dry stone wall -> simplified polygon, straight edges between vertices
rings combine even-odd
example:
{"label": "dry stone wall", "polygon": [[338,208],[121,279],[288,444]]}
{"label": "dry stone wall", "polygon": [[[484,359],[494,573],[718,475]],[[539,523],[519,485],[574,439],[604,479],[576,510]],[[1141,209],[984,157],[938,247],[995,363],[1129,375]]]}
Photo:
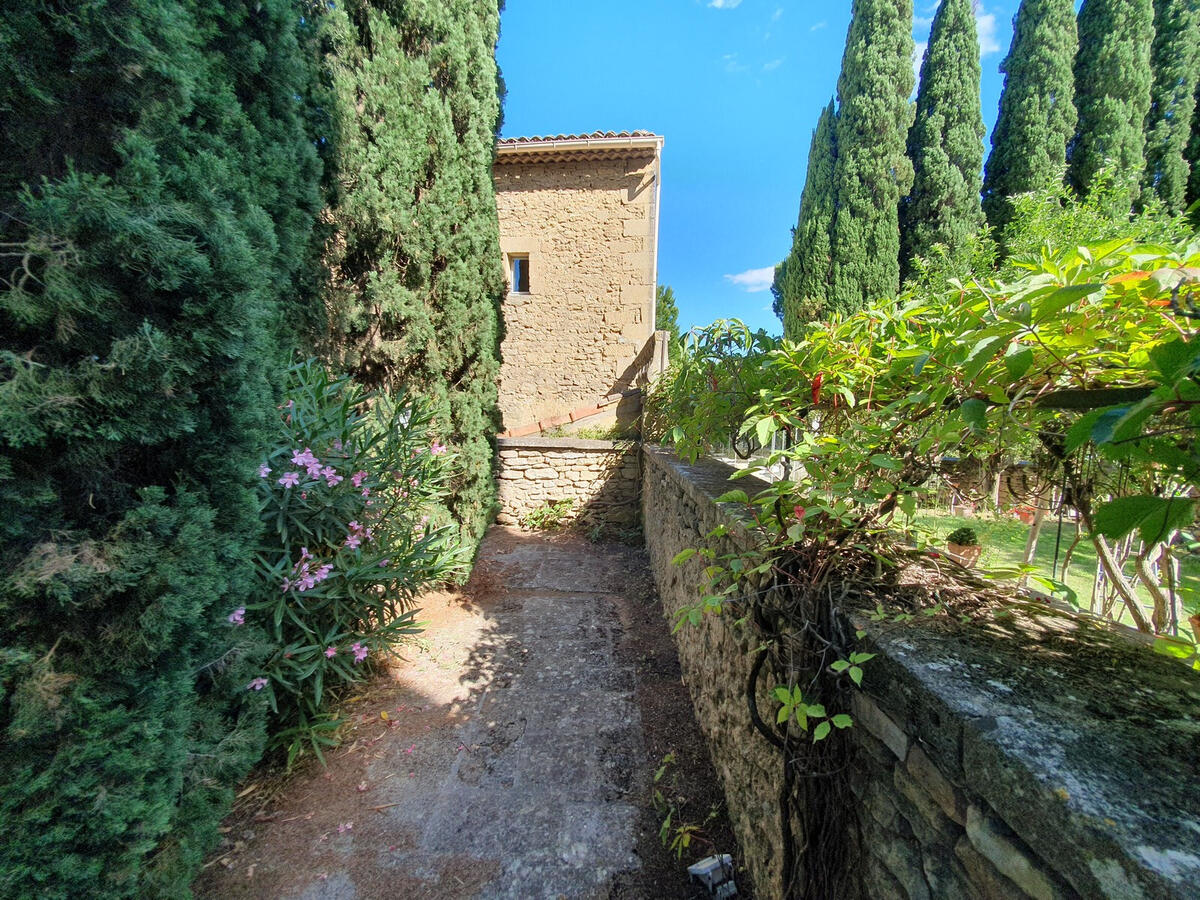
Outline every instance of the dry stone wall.
{"label": "dry stone wall", "polygon": [[531,438],[499,438],[499,500],[501,508],[496,519],[502,524],[520,524],[529,513],[564,500],[574,501],[566,519],[619,527],[631,527],[639,520],[638,495],[640,484],[640,469],[637,445],[632,441]]}
{"label": "dry stone wall", "polygon": [[502,346],[500,405],[506,430],[556,418],[632,388],[637,373],[635,362],[654,334],[654,220],[659,164],[654,152],[644,152],[625,158],[506,162],[501,157],[494,170],[502,249],[509,273],[514,254],[529,258],[530,281],[528,293],[508,292],[503,307],[506,334]]}
{"label": "dry stone wall", "polygon": [[[1200,897],[1200,676],[1121,633],[1039,605],[1018,601],[994,618],[965,623],[951,615],[876,623],[868,610],[844,610],[846,628],[864,632],[863,648],[878,655],[866,665],[862,692],[855,695],[844,784],[854,799],[848,870],[856,876],[858,895],[876,898],[1141,898]],[[743,692],[756,639],[731,616],[708,616],[699,627],[684,626],[676,636],[686,680],[725,790],[731,816],[759,897],[782,897],[779,799],[782,768],[780,756],[752,728]],[[695,600],[704,581],[698,558],[675,567],[670,561],[681,549],[704,545],[704,535],[721,523],[731,530],[720,551],[745,547],[750,539],[734,506],[713,501],[729,489],[730,466],[709,461],[690,467],[659,447],[644,451],[643,524],[659,593],[668,616]],[[745,478],[735,484],[751,493],[762,484]],[[768,698],[759,696],[760,710],[773,709]]]}

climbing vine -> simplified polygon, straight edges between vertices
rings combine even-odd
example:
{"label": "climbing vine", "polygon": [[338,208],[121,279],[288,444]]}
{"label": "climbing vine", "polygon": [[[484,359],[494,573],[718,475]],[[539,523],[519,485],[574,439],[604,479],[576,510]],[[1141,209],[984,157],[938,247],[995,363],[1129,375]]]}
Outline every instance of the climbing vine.
{"label": "climbing vine", "polygon": [[[837,774],[846,766],[842,731],[852,725],[849,700],[870,661],[843,613],[851,605],[887,619],[952,614],[969,618],[993,600],[1012,596],[997,580],[1021,576],[1021,569],[976,572],[935,551],[912,519],[942,474],[966,461],[987,468],[1000,459],[1023,459],[1045,482],[1061,486],[1061,502],[1073,510],[1135,626],[1157,637],[1155,648],[1198,665],[1177,584],[1161,582],[1151,563],[1187,551],[1200,485],[1200,343],[1195,340],[1200,298],[1200,241],[1155,246],[1119,239],[1010,261],[1021,274],[1012,280],[955,281],[939,292],[919,287],[833,323],[812,323],[794,340],[777,341],[733,321],[696,331],[654,399],[652,421],[687,459],[725,446],[749,461],[737,475],[770,474],[770,485],[751,493],[735,488],[717,499],[742,517],[754,539],[749,548],[723,552],[726,525],[711,532],[707,545],[682,552],[676,562],[700,555],[708,582],[695,603],[680,610],[676,628],[728,613],[751,625],[759,640],[746,692],[754,726],[784,755],[781,803],[787,883],[802,878],[831,892],[847,875],[838,868],[840,834],[827,823],[848,800]],[[1126,575],[1110,544],[1133,534],[1142,540],[1132,577]],[[807,842],[804,874],[792,853],[794,820]],[[1073,598],[1066,586],[1043,578],[1059,598]],[[1152,609],[1142,608],[1135,582],[1146,590]]]}

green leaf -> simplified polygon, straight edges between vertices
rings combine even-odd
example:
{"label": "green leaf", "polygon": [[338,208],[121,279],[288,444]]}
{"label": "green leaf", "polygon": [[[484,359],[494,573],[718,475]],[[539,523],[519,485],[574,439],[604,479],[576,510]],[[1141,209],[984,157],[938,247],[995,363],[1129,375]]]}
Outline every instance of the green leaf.
{"label": "green leaf", "polygon": [[984,402],[976,398],[972,398],[963,402],[959,408],[964,421],[974,434],[982,434],[986,432],[987,414],[987,407]]}
{"label": "green leaf", "polygon": [[808,715],[815,718],[821,718],[826,716],[826,712],[825,707],[821,704],[808,704],[806,710]]}
{"label": "green leaf", "polygon": [[778,423],[774,417],[770,417],[759,420],[756,424],[756,432],[759,443],[763,446],[767,446],[772,436],[778,429]]}
{"label": "green leaf", "polygon": [[870,457],[870,462],[877,467],[893,471],[899,471],[904,467],[902,462],[888,455],[876,453]]}
{"label": "green leaf", "polygon": [[1041,300],[1038,304],[1034,320],[1035,324],[1043,324],[1055,318],[1063,309],[1105,288],[1104,284],[1094,283],[1089,284],[1071,285],[1060,288]]}
{"label": "green leaf", "polygon": [[791,714],[791,708],[788,706],[783,706],[778,710],[776,721],[778,725],[787,722]]}
{"label": "green leaf", "polygon": [[850,667],[850,663],[843,659],[839,659],[831,664],[831,669],[835,672],[839,673]]}
{"label": "green leaf", "polygon": [[979,341],[972,349],[962,367],[963,375],[968,382],[973,382],[987,364],[1011,338],[1010,334],[988,336]]}
{"label": "green leaf", "polygon": [[1178,659],[1187,659],[1197,652],[1197,646],[1186,640],[1169,636],[1161,635],[1155,638],[1153,648],[1156,653]]}
{"label": "green leaf", "polygon": [[848,673],[850,678],[856,685],[861,686],[863,673],[861,669],[857,666],[851,666]]}
{"label": "green leaf", "polygon": [[744,504],[749,502],[748,496],[744,490],[736,489],[727,492],[716,498],[716,502],[720,503],[733,502],[743,503]]}
{"label": "green leaf", "polygon": [[1012,343],[1009,348],[1004,358],[1004,364],[1010,377],[1015,380],[1021,378],[1032,366],[1034,359],[1032,350],[1017,343]]}
{"label": "green leaf", "polygon": [[1157,346],[1148,351],[1148,356],[1158,372],[1162,375],[1164,381],[1170,383],[1195,372],[1200,355],[1200,346],[1195,342],[1185,342],[1181,340],[1175,340]]}
{"label": "green leaf", "polygon": [[1108,442],[1112,439],[1115,428],[1128,411],[1128,407],[1122,406],[1099,411],[1091,432],[1091,440],[1098,445]]}
{"label": "green leaf", "polygon": [[821,721],[816,727],[813,734],[813,739],[814,743],[824,739],[831,733],[831,724],[827,721]]}
{"label": "green leaf", "polygon": [[831,719],[832,724],[839,729],[844,729],[853,726],[853,720],[851,716],[845,713],[834,715]]}
{"label": "green leaf", "polygon": [[915,360],[913,368],[913,372],[914,376],[919,376],[932,355],[928,353],[924,353]]}
{"label": "green leaf", "polygon": [[674,556],[672,560],[672,565],[677,566],[681,565],[694,556],[697,552],[695,548],[686,548]]}
{"label": "green leaf", "polygon": [[777,686],[772,690],[772,694],[779,702],[787,704],[791,699],[791,692],[786,686]]}
{"label": "green leaf", "polygon": [[1190,523],[1194,516],[1195,501],[1187,498],[1166,498],[1149,495],[1134,495],[1115,499],[1100,507],[1095,513],[1094,524],[1097,531],[1109,538],[1121,538],[1137,527],[1143,540],[1151,544],[1164,539],[1173,531]]}
{"label": "green leaf", "polygon": [[1065,440],[1064,449],[1066,454],[1070,454],[1091,440],[1092,433],[1098,419],[1106,410],[1098,409],[1089,412],[1080,418],[1068,429]]}

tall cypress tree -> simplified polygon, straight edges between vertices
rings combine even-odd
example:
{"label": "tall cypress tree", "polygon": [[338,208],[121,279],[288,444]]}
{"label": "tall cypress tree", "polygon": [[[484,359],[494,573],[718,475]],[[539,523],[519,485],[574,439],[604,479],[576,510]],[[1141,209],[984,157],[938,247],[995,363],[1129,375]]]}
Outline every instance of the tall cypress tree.
{"label": "tall cypress tree", "polygon": [[802,193],[797,225],[793,232],[793,244],[782,273],[781,300],[785,337],[795,338],[806,322],[819,317],[824,309],[829,296],[831,269],[831,232],[834,210],[834,171],[836,156],[835,115],[833,98],[822,111],[811,139],[805,184]]}
{"label": "tall cypress tree", "polygon": [[984,221],[980,201],[984,130],[980,102],[980,60],[975,21],[970,0],[942,0],[933,20],[929,42],[922,64],[916,103],[916,117],[908,135],[907,150],[914,169],[913,188],[900,206],[901,260],[902,275],[907,275],[914,257],[928,257],[935,243],[945,245],[952,260],[961,260]]}
{"label": "tall cypress tree", "polygon": [[1154,32],[1152,0],[1085,0],[1078,17],[1079,45],[1075,66],[1076,104],[1079,117],[1077,131],[1068,149],[1070,181],[1080,194],[1086,193],[1096,173],[1110,165],[1116,178],[1136,197],[1145,167],[1145,123],[1150,104],[1151,75],[1150,60]]}
{"label": "tall cypress tree", "polygon": [[898,201],[912,188],[912,167],[904,152],[910,117],[909,99],[913,86],[912,0],[855,0],[838,85],[837,154],[834,166],[835,211],[832,229],[831,289],[827,310],[849,313],[880,297],[895,293],[899,287]]}
{"label": "tall cypress tree", "polygon": [[1190,172],[1184,206],[1188,207],[1200,200],[1200,82],[1198,82],[1195,95],[1190,139],[1188,142],[1185,155],[1190,167]]}
{"label": "tall cypress tree", "polygon": [[1190,137],[1200,63],[1200,3],[1195,0],[1154,0],[1154,17],[1155,35],[1152,47],[1153,80],[1150,109],[1146,122],[1146,165],[1145,186],[1156,193],[1171,212],[1177,213],[1185,207],[1190,165],[1185,155]]}
{"label": "tall cypress tree", "polygon": [[983,210],[994,229],[1001,229],[1011,217],[1010,197],[1043,188],[1061,176],[1065,166],[1067,145],[1074,135],[1077,118],[1074,96],[1074,63],[1079,44],[1073,0],[1022,0],[1014,22],[1014,34],[1009,53],[999,67],[1006,75],[983,184]]}
{"label": "tall cypress tree", "polygon": [[330,59],[337,151],[330,165],[327,258],[333,276],[327,291],[329,356],[371,388],[401,389],[432,403],[438,435],[458,453],[464,474],[453,484],[449,511],[470,538],[480,537],[494,499],[492,460],[500,420],[497,405],[500,329],[499,306],[504,288],[491,166],[500,107],[494,51],[500,25],[497,0],[462,0],[397,4],[383,0],[348,0],[327,13],[334,54]]}

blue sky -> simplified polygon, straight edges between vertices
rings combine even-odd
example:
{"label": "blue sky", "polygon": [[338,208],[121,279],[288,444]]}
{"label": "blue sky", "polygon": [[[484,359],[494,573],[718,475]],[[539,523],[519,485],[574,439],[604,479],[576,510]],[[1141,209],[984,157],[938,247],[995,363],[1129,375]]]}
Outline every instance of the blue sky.
{"label": "blue sky", "polygon": [[[508,0],[502,19],[498,57],[508,88],[503,137],[644,129],[665,135],[658,280],[675,288],[683,328],[730,316],[777,333],[781,328],[771,312],[770,271],[790,248],[790,230],[797,216],[811,134],[820,111],[834,93],[849,19],[850,0],[783,2],[779,0]],[[989,132],[994,123],[1002,80],[997,68],[1007,51],[1017,0],[976,2],[983,66],[983,115]],[[914,38],[923,48],[936,2],[917,0]]]}

